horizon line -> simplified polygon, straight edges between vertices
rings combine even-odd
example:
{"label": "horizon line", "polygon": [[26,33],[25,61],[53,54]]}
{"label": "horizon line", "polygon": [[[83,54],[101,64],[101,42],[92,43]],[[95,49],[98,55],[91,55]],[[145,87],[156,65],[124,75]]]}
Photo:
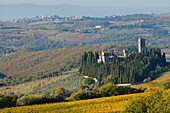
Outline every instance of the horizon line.
{"label": "horizon line", "polygon": [[47,5],[43,4],[45,5],[40,4],[30,3],[18,3],[14,4],[0,4],[1,5],[7,6],[18,5],[31,5],[44,6],[53,6],[66,5],[70,5],[80,7],[107,7],[111,8],[109,7],[118,8],[139,8],[137,9],[144,8],[169,8],[170,6],[143,6],[139,7],[139,6],[134,7],[130,6],[124,7],[126,6],[85,6],[74,4],[65,3],[61,4],[50,5],[50,4]]}

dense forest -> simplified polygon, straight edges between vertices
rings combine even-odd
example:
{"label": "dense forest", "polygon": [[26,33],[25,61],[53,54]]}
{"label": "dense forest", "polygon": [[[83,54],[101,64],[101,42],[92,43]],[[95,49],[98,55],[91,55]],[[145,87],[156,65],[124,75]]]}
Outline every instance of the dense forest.
{"label": "dense forest", "polygon": [[95,53],[91,52],[85,52],[81,60],[79,72],[83,75],[85,75],[91,77],[96,78],[100,81],[101,85],[105,83],[111,82],[116,84],[119,83],[130,83],[135,84],[133,83],[141,82],[145,79],[149,78],[154,79],[154,75],[161,72],[168,70],[168,68],[165,57],[165,54],[161,54],[161,50],[159,48],[157,49],[152,48],[148,50],[147,49],[141,53],[132,53],[128,56],[124,58],[121,58],[115,55],[113,59],[111,59],[109,63],[102,63],[104,62],[98,63],[97,60],[99,57],[99,55],[96,51]]}

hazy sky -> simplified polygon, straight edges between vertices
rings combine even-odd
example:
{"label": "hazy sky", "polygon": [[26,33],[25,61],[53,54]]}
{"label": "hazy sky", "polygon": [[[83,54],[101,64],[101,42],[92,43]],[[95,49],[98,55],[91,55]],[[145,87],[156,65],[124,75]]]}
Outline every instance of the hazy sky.
{"label": "hazy sky", "polygon": [[27,3],[43,5],[50,5],[67,4],[73,4],[81,6],[104,6],[121,7],[170,7],[170,0],[0,0],[0,4],[12,4]]}

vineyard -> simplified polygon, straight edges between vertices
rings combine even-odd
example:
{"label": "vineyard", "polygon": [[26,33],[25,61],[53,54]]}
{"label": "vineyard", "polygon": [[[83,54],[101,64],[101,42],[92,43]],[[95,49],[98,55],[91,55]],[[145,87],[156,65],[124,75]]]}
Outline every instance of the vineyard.
{"label": "vineyard", "polygon": [[94,112],[98,113],[99,112],[120,112],[124,110],[129,101],[136,97],[137,98],[143,96],[147,96],[150,94],[148,92],[142,93],[126,95],[116,96],[92,99],[87,100],[83,100],[71,102],[54,103],[50,104],[36,105],[30,106],[16,107],[1,109],[0,112],[11,113],[9,112],[16,113],[25,113],[23,112],[40,113],[50,112],[57,113],[71,113],[88,112],[90,113]]}

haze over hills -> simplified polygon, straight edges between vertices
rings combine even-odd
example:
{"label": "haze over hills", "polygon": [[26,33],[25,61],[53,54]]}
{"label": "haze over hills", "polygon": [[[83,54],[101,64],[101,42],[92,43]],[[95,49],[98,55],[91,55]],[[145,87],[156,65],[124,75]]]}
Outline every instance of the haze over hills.
{"label": "haze over hills", "polygon": [[49,15],[68,16],[93,16],[100,17],[114,15],[123,15],[139,13],[169,13],[170,9],[170,7],[154,7],[138,8],[134,8],[116,7],[101,7],[93,6],[95,7],[89,6],[80,6],[68,4],[54,5],[42,6],[44,5],[26,4],[17,4],[13,5],[0,5],[0,20],[11,19],[15,19],[27,17],[31,17],[43,15]]}

